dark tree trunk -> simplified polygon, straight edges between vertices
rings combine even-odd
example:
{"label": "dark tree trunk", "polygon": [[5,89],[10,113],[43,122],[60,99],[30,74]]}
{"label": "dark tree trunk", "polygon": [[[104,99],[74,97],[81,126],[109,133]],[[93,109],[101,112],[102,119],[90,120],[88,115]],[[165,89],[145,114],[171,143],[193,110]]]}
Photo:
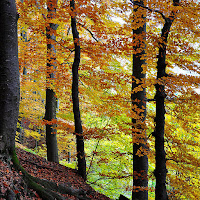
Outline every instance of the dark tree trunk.
{"label": "dark tree trunk", "polygon": [[128,198],[121,194],[120,195],[120,196],[118,200],[130,200]]}
{"label": "dark tree trunk", "polygon": [[[146,115],[146,91],[144,86],[142,91],[132,92],[131,96],[133,107],[133,112],[136,112],[138,117],[132,119],[133,127],[133,186],[132,199],[137,200],[148,200],[148,180],[147,176],[148,172],[148,159],[147,155],[142,156],[138,156],[137,153],[140,148],[147,150],[147,144],[145,123]],[[134,51],[138,51],[138,48],[142,50],[137,53],[133,53],[133,62],[132,83],[132,90],[136,89],[136,88],[141,86],[145,79],[146,75],[143,71],[142,65],[145,65],[145,57],[144,59],[145,51],[145,44],[146,22],[142,26],[135,30],[133,30],[133,40],[138,44],[133,47]],[[137,16],[138,7],[133,11],[135,16]],[[145,20],[145,16],[141,16],[141,20]],[[136,145],[135,139],[140,142]],[[136,109],[140,109],[141,111],[137,113]],[[144,1],[139,1],[143,6]],[[138,38],[143,38],[139,41]],[[137,0],[132,3],[138,2]],[[139,82],[135,81],[139,79]],[[140,176],[137,175],[140,174]]]}
{"label": "dark tree trunk", "polygon": [[[167,200],[166,179],[167,172],[166,163],[166,155],[164,147],[164,139],[165,117],[165,99],[166,95],[165,92],[164,81],[163,79],[166,75],[166,47],[171,26],[173,22],[175,17],[175,13],[173,11],[171,15],[169,18],[165,18],[165,23],[162,29],[161,39],[158,57],[157,68],[157,80],[160,82],[156,84],[156,93],[155,97],[156,103],[156,116],[155,121],[156,125],[155,130],[153,134],[155,137],[155,148],[156,156],[155,158],[156,162],[156,166],[154,174],[155,174],[156,180],[155,199],[158,200]],[[178,5],[179,1],[174,0],[174,6]]]}
{"label": "dark tree trunk", "polygon": [[[58,25],[51,23],[49,23],[46,28],[47,48],[47,82],[46,95],[45,116],[45,120],[47,120],[46,129],[46,136],[47,156],[47,160],[50,161],[59,163],[58,153],[57,138],[57,133],[55,121],[51,123],[52,120],[56,120],[57,100],[55,92],[52,88],[54,88],[50,85],[52,84],[52,80],[55,79],[56,61],[56,50],[54,44],[56,37],[55,35]],[[47,3],[47,7],[48,11],[47,18],[52,20],[55,16],[56,10],[57,0],[48,0]],[[50,70],[53,66],[54,71]],[[50,122],[50,124],[47,123]]]}
{"label": "dark tree trunk", "polygon": [[[57,163],[59,162],[58,155],[57,138],[57,130],[55,129],[56,125],[57,124],[46,124],[46,136],[47,154],[47,159],[48,161],[57,162]],[[49,121],[49,122],[56,118],[56,108],[57,100],[55,96],[55,92],[51,89],[47,88],[46,91],[46,105],[45,120]]]}
{"label": "dark tree trunk", "polygon": [[15,4],[15,0],[1,0],[0,3],[0,64],[0,155],[2,159],[2,154],[7,155],[14,150],[15,144],[15,137],[17,126],[18,115],[19,109],[20,86],[19,81],[19,76],[18,53],[17,28],[17,13]]}
{"label": "dark tree trunk", "polygon": [[[136,106],[136,109],[142,109],[139,114],[134,108],[132,112],[136,112],[138,115],[138,119],[132,118],[133,128],[133,186],[132,199],[137,200],[148,200],[148,181],[147,177],[148,171],[148,159],[147,155],[142,156],[138,156],[137,153],[140,148],[147,149],[147,144],[145,123],[146,115],[146,91],[144,87],[143,87],[142,91],[132,92],[131,98],[133,106]],[[145,44],[146,22],[142,26],[135,30],[133,30],[133,38],[138,44],[133,47],[134,51],[138,51],[139,48],[141,51],[133,54],[133,63],[132,84],[132,90],[133,90],[140,86],[146,77],[146,73],[143,73],[143,69],[142,65],[146,64],[144,59],[145,51]],[[136,16],[138,8],[133,11]],[[135,139],[139,140],[139,144],[136,144]],[[141,16],[142,20],[145,20],[145,16]],[[143,5],[144,1],[139,2]],[[138,40],[139,36],[143,39]],[[140,80],[137,84],[136,80]],[[137,0],[132,3],[138,2]],[[140,176],[137,175],[140,174]]]}
{"label": "dark tree trunk", "polygon": [[[72,81],[72,94],[73,108],[75,127],[76,141],[77,149],[78,169],[78,173],[82,176],[85,181],[86,179],[86,164],[84,148],[84,140],[82,127],[80,115],[79,101],[78,92],[79,94],[78,87],[78,72],[80,61],[80,51],[79,34],[77,30],[76,24],[76,20],[75,15],[72,15],[71,18],[71,24],[73,37],[75,49],[75,53],[74,60],[72,67],[72,76],[73,74]],[[75,8],[75,4],[74,0],[70,0],[70,5],[72,12],[73,12]]]}

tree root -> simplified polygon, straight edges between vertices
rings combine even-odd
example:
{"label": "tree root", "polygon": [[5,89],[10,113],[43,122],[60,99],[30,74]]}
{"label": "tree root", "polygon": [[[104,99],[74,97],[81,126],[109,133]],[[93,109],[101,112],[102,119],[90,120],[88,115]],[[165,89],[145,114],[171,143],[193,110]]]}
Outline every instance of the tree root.
{"label": "tree root", "polygon": [[42,199],[47,200],[65,200],[66,198],[59,194],[66,194],[74,196],[81,200],[88,200],[91,198],[86,197],[86,191],[85,191],[81,189],[74,189],[71,187],[67,187],[63,185],[58,185],[52,181],[41,179],[31,176],[21,165],[18,158],[17,159],[16,151],[14,150],[10,152],[10,156],[11,156],[14,168],[19,172],[21,172],[24,180],[30,189],[32,189],[37,192],[37,193]]}

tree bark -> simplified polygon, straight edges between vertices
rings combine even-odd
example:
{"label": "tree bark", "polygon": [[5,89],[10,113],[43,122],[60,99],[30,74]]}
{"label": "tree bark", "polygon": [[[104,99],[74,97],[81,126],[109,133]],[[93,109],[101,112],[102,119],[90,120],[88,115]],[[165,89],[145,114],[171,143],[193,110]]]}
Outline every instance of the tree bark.
{"label": "tree bark", "polygon": [[[133,54],[133,60],[132,83],[132,92],[131,97],[133,108],[133,112],[137,113],[138,117],[136,118],[132,118],[133,128],[133,186],[132,199],[137,200],[148,200],[148,180],[147,176],[148,172],[148,159],[147,155],[140,156],[136,154],[141,148],[147,150],[147,143],[145,123],[146,115],[146,90],[143,85],[142,91],[133,92],[133,90],[141,86],[145,79],[146,75],[143,71],[143,65],[145,65],[145,57],[144,59],[145,51],[145,45],[146,37],[145,39],[146,27],[146,22],[142,26],[133,31],[133,39],[138,44],[133,47],[134,51],[139,52]],[[132,11],[136,17],[137,15],[138,7]],[[145,20],[145,15],[141,15],[141,20]],[[140,4],[144,5],[144,1],[140,1]],[[138,114],[137,109],[141,110]],[[133,5],[135,2],[137,3],[138,1],[133,1]],[[139,145],[135,140],[139,141]],[[138,38],[143,38],[139,41]]]}
{"label": "tree bark", "polygon": [[82,126],[80,115],[79,101],[78,92],[79,94],[78,87],[78,70],[80,62],[80,51],[79,34],[77,30],[76,23],[76,19],[74,11],[75,9],[75,4],[74,0],[70,0],[70,7],[73,13],[71,16],[71,24],[73,37],[75,49],[75,53],[74,60],[72,67],[72,94],[73,108],[75,127],[76,141],[77,149],[78,169],[78,173],[82,176],[85,181],[86,179],[86,164],[84,148],[84,140]]}
{"label": "tree bark", "polygon": [[[53,43],[55,41],[56,37],[57,36],[55,36],[58,25],[49,22],[46,28],[47,48],[47,78],[46,76],[47,82],[46,95],[45,116],[45,120],[47,120],[46,129],[46,136],[47,156],[47,160],[50,161],[59,163],[58,153],[57,138],[57,133],[56,126],[55,122],[51,122],[52,120],[56,120],[57,100],[55,92],[51,84],[52,84],[52,80],[55,79],[56,73],[56,51],[55,47]],[[51,20],[55,17],[56,11],[57,0],[48,0],[47,3],[47,11],[48,9],[47,19]],[[52,69],[53,67],[54,71],[52,72],[51,68]]]}
{"label": "tree bark", "polygon": [[17,127],[17,123],[19,110],[20,86],[19,79],[18,51],[17,30],[17,14],[15,2],[14,0],[2,0],[0,3],[0,28],[1,26],[0,33],[0,67],[0,154],[4,154],[8,155],[15,147],[15,136]]}
{"label": "tree bark", "polygon": [[[163,78],[166,77],[166,50],[169,32],[170,32],[170,29],[175,17],[175,13],[173,11],[170,16],[167,18],[165,18],[165,23],[162,29],[161,37],[161,41],[159,44],[159,51],[157,65],[157,79],[159,82],[155,85],[156,89],[156,93],[155,97],[156,103],[156,111],[155,124],[156,122],[155,130],[153,134],[155,138],[155,153],[156,167],[154,173],[156,178],[155,199],[158,200],[166,200],[168,199],[166,187],[166,178],[167,174],[166,161],[166,155],[164,147],[165,119],[165,98],[166,98],[164,82]],[[179,3],[179,1],[174,0],[174,6],[177,6]]]}

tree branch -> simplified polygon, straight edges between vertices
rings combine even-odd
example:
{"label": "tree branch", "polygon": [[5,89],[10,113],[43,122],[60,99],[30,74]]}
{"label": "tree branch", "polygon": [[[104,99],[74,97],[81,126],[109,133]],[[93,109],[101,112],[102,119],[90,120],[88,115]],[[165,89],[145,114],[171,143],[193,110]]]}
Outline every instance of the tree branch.
{"label": "tree branch", "polygon": [[95,38],[94,34],[91,32],[93,31],[91,31],[86,27],[84,26],[86,25],[84,25],[79,22],[77,22],[80,26],[81,24],[81,28],[82,27],[89,32],[93,39],[97,42],[99,42],[99,40]]}
{"label": "tree branch", "polygon": [[137,5],[138,6],[146,9],[152,12],[155,12],[161,15],[164,20],[167,20],[167,18],[161,11],[152,9],[139,3],[135,2],[132,0],[130,0],[133,5]]}

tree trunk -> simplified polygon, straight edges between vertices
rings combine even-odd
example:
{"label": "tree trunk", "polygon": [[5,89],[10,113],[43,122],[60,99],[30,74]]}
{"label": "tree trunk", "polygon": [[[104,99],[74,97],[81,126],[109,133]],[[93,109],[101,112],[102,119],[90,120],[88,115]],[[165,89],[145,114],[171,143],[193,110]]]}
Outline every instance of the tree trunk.
{"label": "tree trunk", "polygon": [[[160,47],[159,50],[157,66],[157,80],[159,81],[156,85],[156,93],[155,97],[156,103],[156,111],[155,124],[156,122],[155,130],[153,134],[155,137],[155,154],[156,166],[155,171],[154,173],[156,178],[155,199],[158,200],[167,200],[166,179],[167,172],[166,163],[166,155],[164,147],[164,142],[165,114],[165,98],[166,96],[165,91],[164,82],[163,78],[166,77],[166,47],[171,26],[173,22],[175,17],[175,13],[173,11],[170,16],[167,18],[165,18],[165,23],[162,29],[161,40],[159,44]],[[174,0],[174,6],[177,6],[179,3],[179,1]]]}
{"label": "tree trunk", "polygon": [[0,33],[0,67],[0,155],[6,155],[14,150],[15,144],[15,137],[17,126],[18,115],[19,109],[20,87],[19,78],[18,52],[17,29],[17,13],[15,4],[15,0],[0,0],[0,28],[1,26]]}
{"label": "tree trunk", "polygon": [[[132,92],[131,97],[133,108],[133,112],[137,113],[138,118],[132,118],[133,128],[133,186],[132,199],[137,200],[148,200],[148,180],[147,176],[148,172],[148,159],[147,155],[140,156],[136,154],[141,148],[147,151],[147,143],[145,123],[146,115],[146,91],[144,85],[142,91],[134,92],[134,89],[141,86],[145,79],[146,75],[143,71],[143,65],[145,65],[145,57],[144,59],[145,51],[145,44],[146,22],[142,26],[135,30],[133,30],[133,39],[138,44],[133,47],[134,51],[138,52],[133,54],[133,61],[132,84]],[[137,16],[138,8],[133,11],[135,16]],[[140,19],[145,20],[145,16],[142,15]],[[144,1],[140,1],[140,4],[144,5]],[[140,112],[137,112],[137,108],[141,110]],[[139,53],[137,49],[141,49]],[[139,41],[138,38],[143,38]],[[137,0],[132,3],[138,2]],[[138,141],[139,145],[135,142]],[[139,82],[135,81],[138,80]]]}
{"label": "tree trunk", "polygon": [[[55,41],[56,37],[57,36],[55,36],[58,25],[51,23],[49,23],[46,28],[47,48],[47,82],[46,95],[45,116],[45,120],[47,120],[46,129],[46,136],[47,156],[47,160],[50,161],[59,163],[58,153],[57,140],[57,133],[55,121],[51,123],[52,120],[56,120],[57,100],[56,95],[51,85],[52,84],[52,80],[55,79],[56,61],[56,51],[55,47],[53,43]],[[55,16],[56,10],[57,0],[48,0],[47,3],[47,7],[48,11],[47,18],[52,20]],[[54,71],[52,72],[51,68],[52,69],[53,67]],[[50,122],[50,124],[47,123]]]}
{"label": "tree trunk", "polygon": [[[86,179],[86,164],[84,148],[84,140],[81,121],[80,114],[79,101],[78,92],[79,94],[78,87],[78,70],[80,62],[80,51],[79,34],[77,30],[76,24],[76,20],[75,15],[72,15],[71,18],[71,24],[73,37],[75,49],[75,53],[74,60],[72,67],[72,94],[73,108],[75,127],[76,141],[77,149],[78,169],[78,173],[82,176],[85,181]],[[75,4],[74,0],[70,0],[70,6],[73,13],[75,8]]]}

